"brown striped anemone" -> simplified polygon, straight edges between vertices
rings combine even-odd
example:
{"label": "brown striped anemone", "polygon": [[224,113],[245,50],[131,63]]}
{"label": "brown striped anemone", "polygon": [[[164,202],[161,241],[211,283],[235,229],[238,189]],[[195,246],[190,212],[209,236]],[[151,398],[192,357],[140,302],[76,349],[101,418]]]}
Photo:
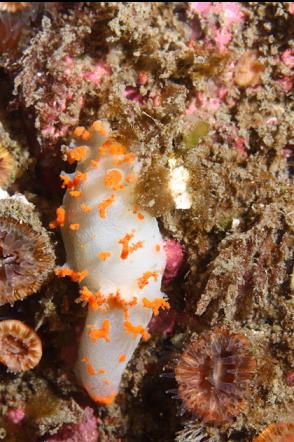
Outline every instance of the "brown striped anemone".
{"label": "brown striped anemone", "polygon": [[222,329],[216,329],[191,342],[181,356],[176,368],[176,379],[178,383],[179,395],[187,409],[195,414],[205,422],[220,424],[225,422],[238,415],[246,404],[250,390],[250,385],[256,366],[255,358],[250,353],[250,342],[244,335],[232,334]]}
{"label": "brown striped anemone", "polygon": [[29,370],[35,367],[39,362],[42,356],[42,344],[40,339],[32,329],[21,321],[12,319],[0,321],[0,346],[1,350],[0,355],[0,362],[6,366],[11,372],[21,372]]}
{"label": "brown striped anemone", "polygon": [[255,438],[253,442],[294,442],[294,423],[275,423],[271,424],[256,438]]}
{"label": "brown striped anemone", "polygon": [[49,237],[45,229],[40,227],[35,229],[29,224],[17,220],[13,218],[2,216],[0,215],[0,305],[8,303],[13,303],[37,291],[53,269],[55,256],[50,244]]}

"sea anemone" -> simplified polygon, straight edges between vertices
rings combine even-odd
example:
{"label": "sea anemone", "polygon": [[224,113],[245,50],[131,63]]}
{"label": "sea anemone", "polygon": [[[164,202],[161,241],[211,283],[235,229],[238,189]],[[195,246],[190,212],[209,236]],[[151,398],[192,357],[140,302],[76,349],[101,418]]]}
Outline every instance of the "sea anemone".
{"label": "sea anemone", "polygon": [[176,378],[179,385],[179,395],[187,409],[195,413],[206,422],[220,424],[239,414],[244,407],[248,395],[250,384],[256,365],[254,357],[250,355],[249,349],[250,345],[248,340],[244,335],[232,334],[223,329],[217,329],[205,334],[189,344],[181,356],[176,368]]}
{"label": "sea anemone", "polygon": [[294,423],[273,423],[268,426],[257,438],[255,438],[253,442],[294,442]]}
{"label": "sea anemone", "polygon": [[5,198],[0,200],[0,305],[12,303],[29,295],[37,291],[53,269],[55,258],[54,252],[50,243],[48,234],[33,211],[32,205],[16,199],[12,197]]}
{"label": "sea anemone", "polygon": [[18,320],[8,319],[0,322],[0,346],[1,350],[0,357],[0,362],[6,366],[11,372],[21,372],[29,370],[35,367],[39,362],[42,356],[42,344],[40,339],[34,331],[29,326]]}
{"label": "sea anemone", "polygon": [[208,435],[205,428],[196,421],[197,422],[190,422],[185,425],[184,429],[180,431],[177,433],[175,441],[178,442],[217,442],[218,439],[216,437]]}

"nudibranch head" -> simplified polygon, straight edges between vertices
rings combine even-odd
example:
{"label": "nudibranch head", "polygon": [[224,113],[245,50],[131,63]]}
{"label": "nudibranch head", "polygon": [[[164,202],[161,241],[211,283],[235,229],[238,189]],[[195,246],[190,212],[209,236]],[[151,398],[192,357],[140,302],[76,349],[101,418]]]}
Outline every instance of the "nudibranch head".
{"label": "nudibranch head", "polygon": [[140,163],[135,155],[109,135],[109,126],[97,120],[89,129],[81,127],[75,129],[74,135],[80,144],[75,143],[66,153],[69,163],[78,162],[75,174],[62,174],[61,178],[66,191],[62,207],[57,210],[57,217],[50,227],[61,226],[68,262],[56,272],[61,276],[69,276],[81,285],[80,300],[88,303],[89,311],[81,343],[76,371],[83,384],[91,396],[100,403],[109,404],[116,395],[125,366],[132,355],[141,337],[146,340],[149,336],[146,329],[153,312],[157,314],[159,308],[169,308],[168,304],[160,290],[161,281],[166,262],[162,239],[156,219],[136,206],[134,202],[134,187],[140,171]]}

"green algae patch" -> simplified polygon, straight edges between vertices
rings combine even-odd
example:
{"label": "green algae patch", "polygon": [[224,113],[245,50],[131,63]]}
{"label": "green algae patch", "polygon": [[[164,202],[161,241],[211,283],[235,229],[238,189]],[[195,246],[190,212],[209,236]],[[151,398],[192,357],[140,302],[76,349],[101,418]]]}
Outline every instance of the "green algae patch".
{"label": "green algae patch", "polygon": [[203,121],[199,121],[193,126],[192,130],[185,134],[183,138],[184,144],[187,149],[190,149],[196,146],[202,138],[207,136],[209,131],[209,125],[207,122]]}

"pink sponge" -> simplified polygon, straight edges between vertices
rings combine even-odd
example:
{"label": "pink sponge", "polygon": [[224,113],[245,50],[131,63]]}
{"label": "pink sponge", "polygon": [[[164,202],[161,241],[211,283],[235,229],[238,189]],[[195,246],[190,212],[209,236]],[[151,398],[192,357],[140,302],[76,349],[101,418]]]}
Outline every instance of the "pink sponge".
{"label": "pink sponge", "polygon": [[55,436],[47,438],[44,442],[97,442],[99,435],[97,426],[98,420],[94,415],[93,411],[90,407],[86,407],[82,421],[80,423],[71,425],[69,424],[64,425],[61,429]]}

